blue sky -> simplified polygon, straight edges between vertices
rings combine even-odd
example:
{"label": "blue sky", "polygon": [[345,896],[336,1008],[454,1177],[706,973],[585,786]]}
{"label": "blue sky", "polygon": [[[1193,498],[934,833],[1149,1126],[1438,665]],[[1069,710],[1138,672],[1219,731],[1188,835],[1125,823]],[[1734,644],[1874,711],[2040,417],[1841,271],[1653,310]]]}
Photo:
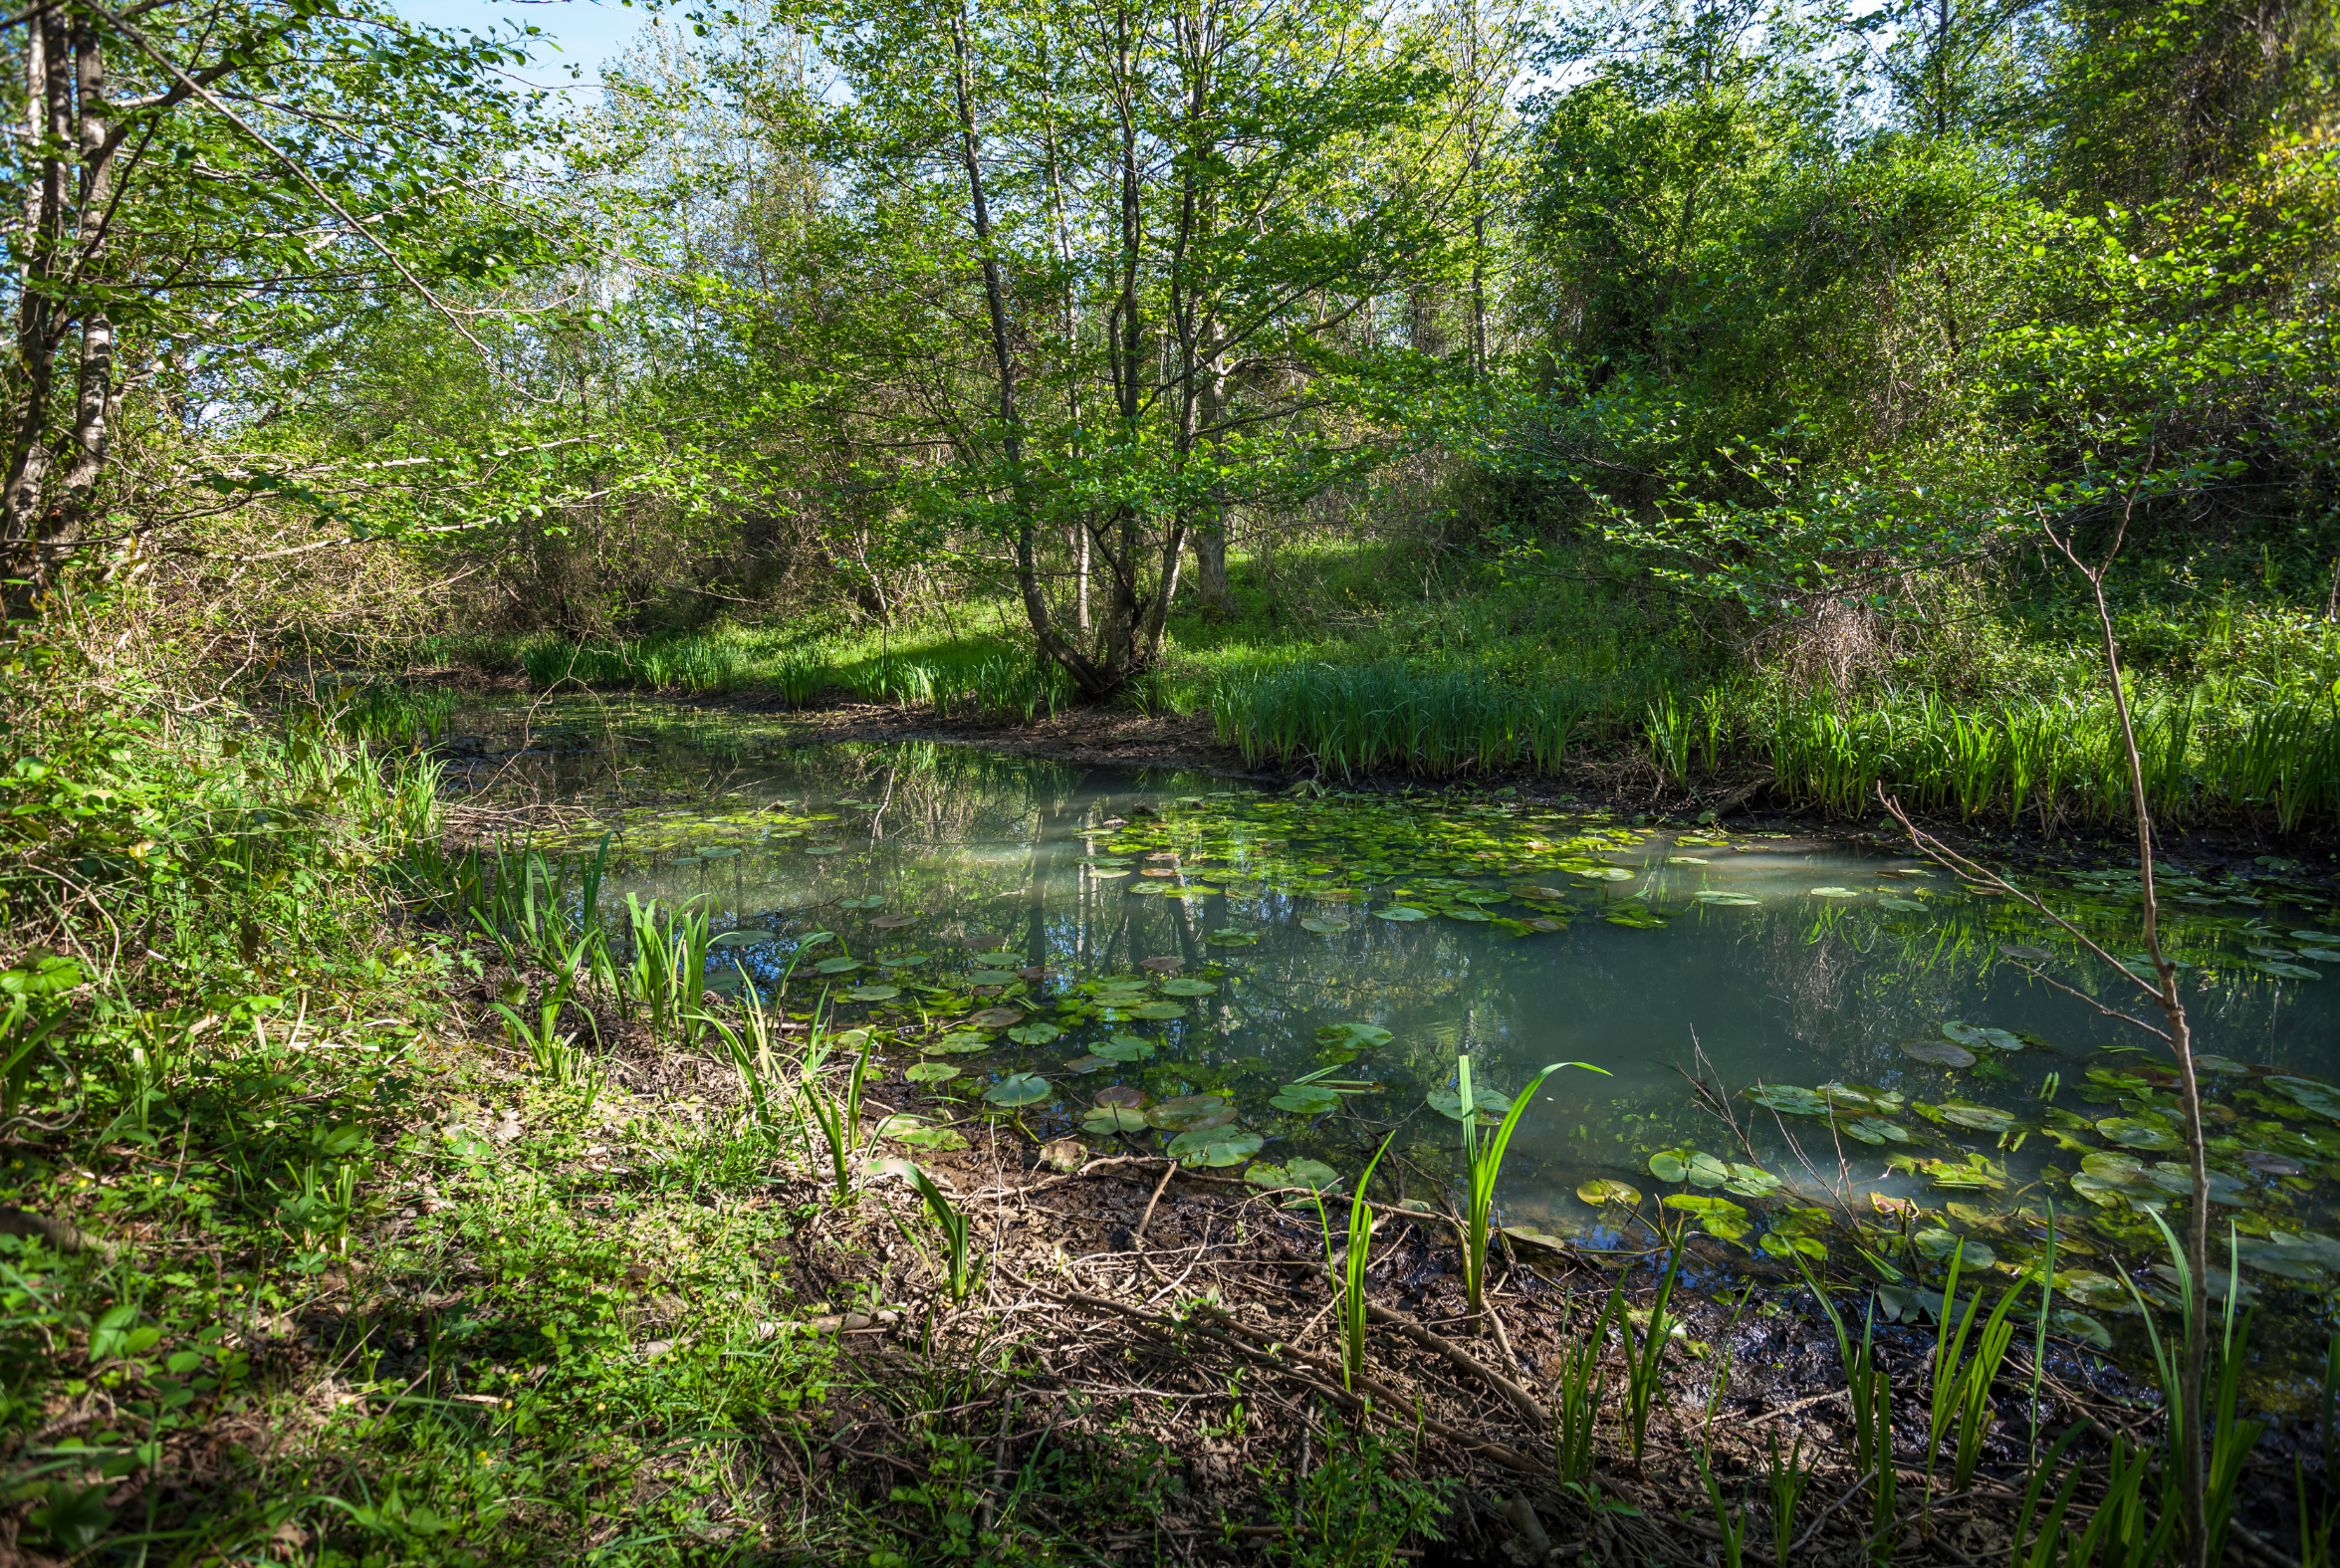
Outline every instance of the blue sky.
{"label": "blue sky", "polygon": [[626,7],[613,0],[391,0],[395,11],[411,20],[435,26],[483,32],[511,30],[503,24],[535,25],[560,46],[560,50],[540,49],[537,69],[530,74],[531,80],[550,87],[567,81],[570,65],[583,66],[587,82],[596,81],[601,64],[618,53],[649,18],[642,6]]}

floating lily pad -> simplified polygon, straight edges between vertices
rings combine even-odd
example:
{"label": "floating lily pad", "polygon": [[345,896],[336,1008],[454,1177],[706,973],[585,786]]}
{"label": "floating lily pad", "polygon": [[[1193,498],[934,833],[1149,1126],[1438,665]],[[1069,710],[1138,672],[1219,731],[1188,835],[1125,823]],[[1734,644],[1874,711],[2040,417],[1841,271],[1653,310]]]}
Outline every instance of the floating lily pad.
{"label": "floating lily pad", "polygon": [[920,1061],[905,1069],[904,1076],[908,1081],[926,1083],[947,1081],[960,1075],[962,1069],[955,1065],[940,1061]]}
{"label": "floating lily pad", "polygon": [[1687,1181],[1691,1150],[1659,1151],[1651,1155],[1647,1162],[1649,1172],[1660,1181],[1671,1184]]}
{"label": "floating lily pad", "polygon": [[2275,961],[2266,961],[2255,966],[2260,972],[2271,977],[2296,980],[2320,979],[2322,974],[2318,970],[2294,963]]}
{"label": "floating lily pad", "polygon": [[1872,1117],[1857,1117],[1845,1120],[1841,1125],[1841,1132],[1859,1141],[1874,1146],[1888,1143],[1905,1144],[1912,1140],[1907,1130],[1892,1122]]}
{"label": "floating lily pad", "polygon": [[1205,940],[1212,946],[1238,947],[1255,946],[1259,940],[1259,931],[1236,928],[1223,928],[1209,933]]}
{"label": "floating lily pad", "polygon": [[1972,1049],[1994,1049],[2004,1051],[2018,1051],[2024,1047],[2020,1037],[2006,1030],[1973,1025],[1953,1020],[1942,1024],[1942,1032],[1947,1039]]}
{"label": "floating lily pad", "polygon": [[1142,1004],[1127,1009],[1130,1015],[1137,1018],[1151,1020],[1166,1020],[1184,1016],[1187,1010],[1186,1007],[1179,1003],[1167,1001],[1157,1001]]}
{"label": "floating lily pad", "polygon": [[1590,1180],[1579,1185],[1575,1190],[1577,1197],[1586,1204],[1598,1207],[1611,1203],[1630,1205],[1639,1203],[1642,1195],[1636,1188],[1622,1181],[1604,1178]]}
{"label": "floating lily pad", "polygon": [[2180,1141],[2176,1132],[2158,1123],[2132,1118],[2108,1118],[2095,1123],[2097,1131],[2110,1140],[2127,1148],[2157,1151],[2175,1149]]}
{"label": "floating lily pad", "polygon": [[740,947],[765,944],[774,940],[773,934],[765,929],[743,928],[724,932],[710,939],[708,947]]}
{"label": "floating lily pad", "polygon": [[1828,1251],[1826,1244],[1815,1236],[1790,1234],[1776,1231],[1765,1232],[1758,1240],[1758,1247],[1767,1254],[1790,1259],[1797,1254],[1817,1259],[1825,1259]]}
{"label": "floating lily pad", "polygon": [[1020,1023],[1026,1015],[1022,1010],[1008,1008],[990,1008],[974,1013],[965,1021],[975,1026],[985,1028],[1006,1028]]}
{"label": "floating lily pad", "polygon": [[1826,1099],[1811,1089],[1785,1085],[1761,1085],[1743,1091],[1745,1097],[1755,1104],[1783,1114],[1814,1115],[1826,1114],[1828,1107]]}
{"label": "floating lily pad", "polygon": [[955,1030],[919,1047],[926,1054],[962,1054],[980,1052],[991,1047],[993,1040],[982,1034]]}
{"label": "floating lily pad", "polygon": [[844,956],[819,961],[815,967],[817,973],[830,976],[849,973],[858,970],[862,967],[860,961]]}
{"label": "floating lily pad", "polygon": [[1708,858],[1684,855],[1667,856],[1666,863],[1670,865],[1705,865],[1711,863]]}
{"label": "floating lily pad", "polygon": [[1387,1028],[1370,1023],[1344,1022],[1322,1025],[1315,1032],[1315,1042],[1322,1047],[1358,1050],[1375,1048],[1388,1043],[1393,1036]]}
{"label": "floating lily pad", "polygon": [[1425,920],[1429,918],[1428,912],[1410,905],[1397,905],[1374,912],[1376,918],[1386,921],[1405,923]]}
{"label": "floating lily pad", "polygon": [[1168,1153],[1186,1166],[1226,1167],[1240,1164],[1256,1155],[1265,1142],[1262,1135],[1229,1126],[1198,1127],[1181,1134],[1170,1142]]}
{"label": "floating lily pad", "polygon": [[1033,1045],[1044,1044],[1058,1037],[1063,1031],[1054,1024],[1042,1021],[1007,1030],[1009,1039],[1022,1044]]}
{"label": "floating lily pad", "polygon": [[1301,1187],[1321,1193],[1334,1191],[1341,1180],[1334,1168],[1313,1159],[1297,1158],[1286,1164],[1256,1163],[1247,1169],[1244,1176],[1245,1181],[1267,1188]]}
{"label": "floating lily pad", "polygon": [[1111,1058],[1095,1054],[1085,1054],[1067,1060],[1062,1064],[1063,1070],[1083,1075],[1122,1064]]}
{"label": "floating lily pad", "polygon": [[[1498,1123],[1511,1107],[1511,1099],[1507,1096],[1473,1085],[1473,1110],[1482,1123]],[[1459,1122],[1463,1119],[1462,1099],[1459,1088],[1433,1090],[1425,1097],[1429,1106],[1443,1115]]]}
{"label": "floating lily pad", "polygon": [[1937,1107],[1943,1120],[1953,1125],[1979,1131],[2001,1133],[2014,1125],[2015,1119],[2011,1113],[1999,1108],[1964,1102],[1949,1102]]}
{"label": "floating lily pad", "polygon": [[882,907],[887,901],[884,895],[872,895],[842,898],[837,901],[836,907],[848,910],[874,910]]}
{"label": "floating lily pad", "polygon": [[1728,1241],[1741,1241],[1753,1229],[1746,1209],[1727,1200],[1686,1194],[1675,1194],[1662,1199],[1664,1206],[1695,1215],[1706,1232]]}
{"label": "floating lily pad", "polygon": [[2268,1086],[2280,1092],[2304,1108],[2340,1121],[2340,1088],[2319,1081],[2291,1076],[2273,1076],[2265,1080]]}
{"label": "floating lily pad", "polygon": [[1105,1135],[1142,1132],[1150,1125],[1143,1111],[1119,1105],[1107,1105],[1093,1108],[1084,1114],[1081,1123],[1083,1130],[1093,1134]]}
{"label": "floating lily pad", "polygon": [[968,982],[974,985],[999,987],[1008,985],[1019,978],[1015,971],[1003,970],[977,970],[969,973],[967,977]]}
{"label": "floating lily pad", "polygon": [[1571,868],[1573,874],[1589,879],[1615,882],[1632,879],[1636,873],[1628,868],[1608,866],[1597,866],[1585,869]]}
{"label": "floating lily pad", "polygon": [[1711,906],[1726,907],[1756,907],[1762,902],[1759,898],[1741,892],[1717,890],[1701,890],[1693,895],[1698,902]]}
{"label": "floating lily pad", "polygon": [[1186,962],[1183,957],[1171,956],[1144,959],[1138,963],[1137,968],[1154,973],[1172,973],[1184,968]]}
{"label": "floating lily pad", "polygon": [[1516,1244],[1538,1250],[1559,1253],[1570,1253],[1575,1249],[1567,1239],[1527,1225],[1502,1226],[1503,1233]]}
{"label": "floating lily pad", "polygon": [[952,1128],[930,1124],[924,1118],[911,1115],[897,1115],[886,1118],[877,1129],[877,1136],[912,1147],[938,1152],[962,1150],[968,1147],[965,1137]]}
{"label": "floating lily pad", "polygon": [[1817,1092],[1825,1098],[1835,1111],[1888,1116],[1899,1113],[1906,1104],[1906,1097],[1897,1092],[1863,1085],[1830,1082],[1818,1086]]}
{"label": "floating lily pad", "polygon": [[872,985],[855,988],[846,993],[847,1000],[866,1003],[892,1001],[900,996],[900,988],[890,985]]}
{"label": "floating lily pad", "polygon": [[1195,1127],[1208,1118],[1232,1116],[1232,1107],[1226,1096],[1208,1093],[1177,1097],[1152,1107],[1148,1112],[1149,1120],[1154,1127],[1172,1131],[1184,1131]]}
{"label": "floating lily pad", "polygon": [[1175,978],[1161,982],[1160,989],[1164,995],[1172,997],[1200,997],[1214,994],[1217,988],[1213,983],[1197,979]]}
{"label": "floating lily pad", "polygon": [[1010,1108],[1018,1108],[1043,1102],[1053,1094],[1053,1086],[1036,1074],[1023,1072],[1013,1074],[984,1092],[983,1098],[990,1103]]}
{"label": "floating lily pad", "polygon": [[1332,1110],[1338,1103],[1340,1096],[1337,1091],[1312,1084],[1286,1084],[1268,1103],[1275,1108],[1298,1114],[1318,1114]]}
{"label": "floating lily pad", "polygon": [[841,852],[845,846],[833,843],[807,845],[805,852],[811,855],[821,856],[831,855]]}
{"label": "floating lily pad", "polygon": [[1901,1042],[1899,1047],[1904,1054],[1914,1059],[1931,1064],[1955,1068],[1972,1067],[1979,1058],[1964,1046],[1948,1040],[1914,1039]]}
{"label": "floating lily pad", "polygon": [[[1934,1260],[1946,1262],[1955,1254],[1962,1256],[1962,1269],[1988,1268],[1997,1259],[1994,1250],[1986,1243],[1970,1237],[1961,1237],[1945,1230],[1934,1228],[1916,1232],[1912,1239],[1920,1251]],[[1960,1249],[1963,1240],[1963,1254]]]}
{"label": "floating lily pad", "polygon": [[1022,954],[1006,951],[996,951],[973,955],[973,962],[979,965],[1012,969],[1022,967],[1024,960]]}
{"label": "floating lily pad", "polygon": [[1348,931],[1351,924],[1348,920],[1314,916],[1303,916],[1298,923],[1303,929],[1318,934],[1333,934]]}
{"label": "floating lily pad", "polygon": [[2133,1185],[2140,1181],[2146,1168],[2145,1163],[2134,1156],[2116,1151],[2096,1151],[2084,1156],[2080,1162],[2082,1172],[2099,1180],[2119,1186]]}
{"label": "floating lily pad", "polygon": [[1097,1106],[1119,1106],[1131,1108],[1143,1108],[1148,1098],[1142,1089],[1132,1086],[1112,1086],[1099,1091],[1092,1097],[1092,1103]]}
{"label": "floating lily pad", "polygon": [[1117,1033],[1104,1042],[1094,1047],[1094,1052],[1098,1057],[1121,1062],[1132,1062],[1151,1058],[1157,1048],[1153,1042],[1138,1036]]}
{"label": "floating lily pad", "polygon": [[2241,1073],[2249,1071],[2246,1064],[2223,1055],[2197,1052],[2193,1059],[2198,1070],[2222,1073]]}
{"label": "floating lily pad", "polygon": [[1879,907],[1896,912],[1922,912],[1927,907],[1919,901],[1896,896],[1886,895],[1876,899]]}

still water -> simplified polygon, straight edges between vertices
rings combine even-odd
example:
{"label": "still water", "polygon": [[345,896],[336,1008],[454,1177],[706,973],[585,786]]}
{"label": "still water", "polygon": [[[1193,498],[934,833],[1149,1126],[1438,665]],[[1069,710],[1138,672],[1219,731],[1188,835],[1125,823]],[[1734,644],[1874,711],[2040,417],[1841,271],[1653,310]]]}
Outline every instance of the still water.
{"label": "still water", "polygon": [[[2035,1271],[2054,1202],[2061,1303],[2106,1317],[2132,1308],[2119,1268],[2159,1253],[2156,1220],[2184,1212],[2167,1051],[2102,1007],[2157,1019],[2144,995],[2045,921],[1915,857],[1842,841],[1520,802],[1499,792],[1275,794],[1207,775],[1084,768],[923,743],[800,745],[786,723],[631,704],[571,703],[470,713],[456,778],[467,786],[558,794],[581,809],[574,844],[611,834],[605,898],[620,913],[628,894],[711,913],[713,982],[871,1030],[878,1055],[928,1084],[938,1103],[892,1133],[947,1144],[953,1119],[1014,1113],[1035,1134],[1181,1154],[1272,1185],[1310,1185],[1353,1170],[1388,1135],[1410,1197],[1442,1203],[1459,1135],[1458,1058],[1469,1051],[1477,1087],[1515,1093],[1549,1062],[1574,1062],[1545,1081],[1522,1116],[1500,1189],[1500,1217],[1522,1246],[1547,1235],[1630,1253],[1650,1245],[1649,1217],[1682,1221],[1726,1254],[1901,1257],[1908,1293],[1963,1236],[1969,1262]],[[2340,909],[2277,859],[2243,877],[2168,875],[2169,928],[2215,1103],[2220,1231],[2232,1221],[2248,1287],[2314,1305],[2340,1276]],[[2112,851],[2101,868],[2038,878],[2048,900],[2118,956],[2139,954],[2136,885]]]}

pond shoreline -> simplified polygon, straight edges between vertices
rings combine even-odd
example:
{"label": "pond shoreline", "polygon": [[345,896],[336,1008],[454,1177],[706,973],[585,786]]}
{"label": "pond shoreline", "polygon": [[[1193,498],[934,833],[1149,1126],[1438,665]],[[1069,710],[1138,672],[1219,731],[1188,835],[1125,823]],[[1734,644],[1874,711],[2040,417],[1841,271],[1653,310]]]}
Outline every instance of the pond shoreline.
{"label": "pond shoreline", "polygon": [[[1767,775],[1726,776],[1689,790],[1664,790],[1643,759],[1576,762],[1560,775],[1507,774],[1430,779],[1382,769],[1345,780],[1320,780],[1310,772],[1249,766],[1238,751],[1221,743],[1208,712],[1156,717],[1109,709],[1077,708],[1026,725],[1001,725],[873,704],[797,708],[758,693],[715,695],[648,692],[679,707],[786,716],[804,725],[807,742],[915,741],[974,746],[1036,759],[1098,767],[1178,769],[1212,774],[1276,789],[1321,782],[1327,788],[1479,794],[1508,789],[1524,802],[1602,808],[1657,820],[1692,820],[1706,811],[1733,828],[1826,835],[1909,851],[1908,839],[1891,822],[1760,805]],[[2253,880],[2267,875],[2266,859],[2287,862],[2294,874],[2340,889],[2340,838],[2313,832],[2275,839],[2249,824],[2215,823],[2159,835],[2157,857],[2202,873]],[[2099,863],[2133,856],[2133,840],[2101,832],[2040,833],[2035,826],[1980,827],[1959,819],[1912,813],[1913,821],[1956,851],[2019,863]]]}

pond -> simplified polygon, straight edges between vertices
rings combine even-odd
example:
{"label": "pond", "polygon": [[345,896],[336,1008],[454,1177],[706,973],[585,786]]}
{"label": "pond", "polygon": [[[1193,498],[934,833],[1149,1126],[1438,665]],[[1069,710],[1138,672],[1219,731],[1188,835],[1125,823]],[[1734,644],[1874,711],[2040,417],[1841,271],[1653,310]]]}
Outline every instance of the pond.
{"label": "pond", "polygon": [[[1521,802],[1501,791],[1274,793],[1203,774],[1081,768],[933,743],[801,745],[788,723],[638,704],[569,703],[477,710],[458,724],[457,782],[559,796],[585,810],[572,847],[610,835],[609,905],[632,896],[710,912],[712,985],[871,1031],[876,1052],[942,1097],[887,1132],[912,1146],[950,1145],[953,1117],[1014,1113],[1034,1135],[1160,1151],[1275,1186],[1313,1186],[1356,1171],[1386,1135],[1405,1197],[1444,1207],[1459,1133],[1458,1058],[1468,1050],[1479,1088],[1516,1093],[1547,1063],[1568,1061],[1523,1112],[1499,1191],[1500,1219],[1523,1253],[1558,1240],[1624,1257],[1648,1253],[1653,1214],[1686,1223],[1711,1253],[1772,1268],[1799,1255],[1864,1265],[1889,1311],[1917,1316],[1961,1237],[1969,1267],[2037,1273],[2054,1206],[2061,1329],[2099,1344],[2135,1304],[2120,1269],[2166,1255],[2157,1223],[2185,1211],[2173,1078],[2160,1043],[2100,1008],[2154,1016],[2144,996],[2044,921],[1912,856],[1824,837],[1631,819],[1606,810]],[[2246,1295],[2317,1313],[2339,1277],[2340,911],[2290,864],[2270,858],[2241,878],[2165,866],[2166,938],[2182,966],[2213,1104],[2219,1230],[2233,1228]],[[2053,904],[2120,956],[2140,953],[2137,880],[2108,846],[2094,865],[2040,878]]]}

